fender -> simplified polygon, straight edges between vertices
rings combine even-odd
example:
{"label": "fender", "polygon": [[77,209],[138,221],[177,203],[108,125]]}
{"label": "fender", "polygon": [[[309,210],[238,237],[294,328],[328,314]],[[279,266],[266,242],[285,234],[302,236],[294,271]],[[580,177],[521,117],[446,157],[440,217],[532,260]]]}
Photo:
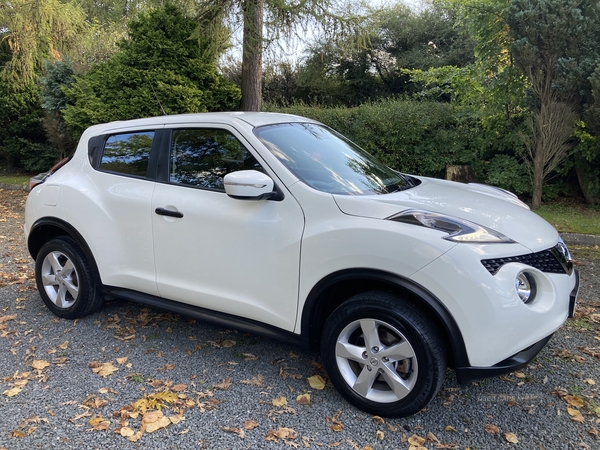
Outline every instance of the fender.
{"label": "fender", "polygon": [[[362,285],[366,284],[379,289],[391,289],[408,294],[407,300],[413,304],[417,304],[442,327],[445,336],[450,346],[450,359],[455,367],[466,367],[470,365],[463,337],[457,324],[450,312],[436,296],[423,287],[411,280],[393,273],[365,268],[366,269],[347,269],[328,275],[315,285],[308,296],[303,309],[301,323],[302,334],[308,338],[313,346],[318,342],[322,327],[326,319],[328,303],[323,297],[329,289],[333,295],[333,289],[344,284],[360,281]],[[363,288],[351,294],[366,290]]]}
{"label": "fender", "polygon": [[93,255],[86,241],[80,233],[69,223],[61,219],[54,217],[45,217],[37,220],[32,226],[28,236],[28,249],[31,256],[35,260],[40,249],[48,239],[67,235],[74,239],[80,247],[84,253],[92,271],[96,284],[101,287],[102,283],[98,268]]}

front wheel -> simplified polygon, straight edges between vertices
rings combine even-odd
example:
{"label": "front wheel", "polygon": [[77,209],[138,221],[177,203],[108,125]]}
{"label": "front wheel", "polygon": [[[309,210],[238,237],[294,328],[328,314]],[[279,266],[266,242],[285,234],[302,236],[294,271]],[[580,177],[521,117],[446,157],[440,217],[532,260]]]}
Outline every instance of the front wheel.
{"label": "front wheel", "polygon": [[417,413],[431,401],[443,383],[446,367],[446,352],[439,335],[429,321],[422,313],[393,294],[382,292],[368,292],[356,295],[335,310],[325,324],[321,344],[321,354],[331,381],[344,397],[357,407],[371,414],[392,417],[403,417]]}
{"label": "front wheel", "polygon": [[93,313],[101,306],[102,298],[96,288],[91,269],[83,252],[74,240],[69,237],[59,237],[49,241],[42,246],[36,258],[35,273],[38,290],[46,306],[56,315],[63,318],[73,319]]}

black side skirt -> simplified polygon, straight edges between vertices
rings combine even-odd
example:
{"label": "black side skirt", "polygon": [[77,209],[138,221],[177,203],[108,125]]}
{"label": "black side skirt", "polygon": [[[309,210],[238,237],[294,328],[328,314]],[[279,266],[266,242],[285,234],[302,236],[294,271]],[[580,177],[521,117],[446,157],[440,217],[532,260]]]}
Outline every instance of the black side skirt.
{"label": "black side skirt", "polygon": [[253,320],[244,318],[191,305],[165,299],[151,295],[116,287],[104,286],[102,292],[117,298],[143,304],[186,316],[199,320],[212,323],[217,325],[271,338],[305,348],[309,348],[308,341],[304,336]]}

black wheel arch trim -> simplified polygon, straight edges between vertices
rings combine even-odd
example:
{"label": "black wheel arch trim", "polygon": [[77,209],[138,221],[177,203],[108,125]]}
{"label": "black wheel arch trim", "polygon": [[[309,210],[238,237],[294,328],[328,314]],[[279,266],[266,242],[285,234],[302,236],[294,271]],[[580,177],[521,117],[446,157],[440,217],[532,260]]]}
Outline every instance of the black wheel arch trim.
{"label": "black wheel arch trim", "polygon": [[407,278],[388,272],[371,269],[347,269],[329,275],[315,285],[308,296],[303,309],[301,323],[302,335],[309,340],[311,347],[315,346],[316,336],[320,334],[320,330],[315,329],[320,322],[319,318],[322,313],[321,304],[321,296],[330,288],[339,283],[352,280],[361,279],[376,282],[383,282],[389,285],[408,291],[421,300],[426,306],[426,313],[433,314],[434,318],[443,326],[445,334],[448,340],[450,354],[449,359],[454,367],[469,367],[469,361],[463,337],[458,325],[449,311],[435,295],[422,286]]}
{"label": "black wheel arch trim", "polygon": [[74,239],[84,253],[92,271],[94,279],[98,286],[102,284],[97,265],[93,254],[86,241],[76,228],[67,222],[61,219],[53,217],[45,217],[37,220],[32,226],[29,233],[27,245],[31,257],[35,260],[41,247],[47,242],[47,239],[34,239],[41,233],[44,235],[43,227],[50,227],[57,228],[65,232],[58,234],[52,233],[50,237],[58,237],[67,235]]}

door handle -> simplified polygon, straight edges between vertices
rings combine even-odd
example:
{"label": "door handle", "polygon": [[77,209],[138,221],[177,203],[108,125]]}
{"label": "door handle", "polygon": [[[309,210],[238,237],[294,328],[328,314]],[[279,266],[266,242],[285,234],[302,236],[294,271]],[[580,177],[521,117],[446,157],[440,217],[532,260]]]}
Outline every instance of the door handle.
{"label": "door handle", "polygon": [[164,208],[155,208],[155,213],[159,215],[172,217],[179,218],[183,218],[183,213],[176,211],[169,210]]}

